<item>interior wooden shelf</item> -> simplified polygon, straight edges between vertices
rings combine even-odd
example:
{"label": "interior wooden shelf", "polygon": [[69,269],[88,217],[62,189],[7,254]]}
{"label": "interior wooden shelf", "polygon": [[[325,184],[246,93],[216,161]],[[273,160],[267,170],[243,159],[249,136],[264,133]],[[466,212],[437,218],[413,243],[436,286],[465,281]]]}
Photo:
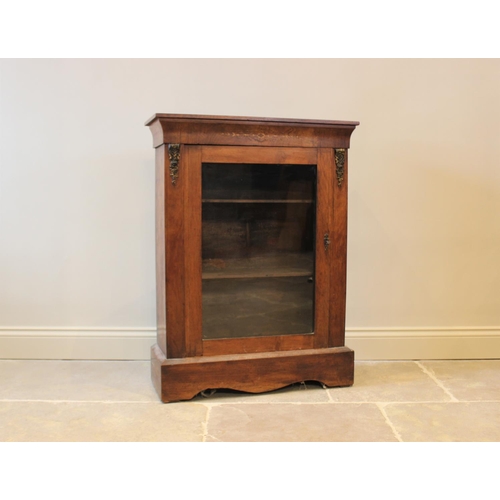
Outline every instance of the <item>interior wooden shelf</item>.
{"label": "interior wooden shelf", "polygon": [[242,258],[220,259],[203,259],[202,264],[202,280],[219,279],[252,278],[295,277],[313,277],[314,273],[314,260],[312,252],[292,254],[286,253]]}
{"label": "interior wooden shelf", "polygon": [[311,204],[315,201],[308,199],[272,199],[268,200],[264,199],[202,199],[202,203],[298,203]]}

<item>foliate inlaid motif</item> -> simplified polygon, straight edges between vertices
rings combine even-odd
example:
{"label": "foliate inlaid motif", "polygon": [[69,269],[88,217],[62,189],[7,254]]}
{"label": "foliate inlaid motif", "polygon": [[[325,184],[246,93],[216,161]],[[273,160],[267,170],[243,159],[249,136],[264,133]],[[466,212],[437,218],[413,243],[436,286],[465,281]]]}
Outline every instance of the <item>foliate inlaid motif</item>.
{"label": "foliate inlaid motif", "polygon": [[346,151],[345,149],[335,149],[334,152],[336,169],[336,173],[338,185],[340,188],[344,179],[344,170]]}
{"label": "foliate inlaid motif", "polygon": [[179,172],[180,147],[180,144],[168,144],[168,152],[170,163],[169,170],[172,184],[175,185],[178,178]]}

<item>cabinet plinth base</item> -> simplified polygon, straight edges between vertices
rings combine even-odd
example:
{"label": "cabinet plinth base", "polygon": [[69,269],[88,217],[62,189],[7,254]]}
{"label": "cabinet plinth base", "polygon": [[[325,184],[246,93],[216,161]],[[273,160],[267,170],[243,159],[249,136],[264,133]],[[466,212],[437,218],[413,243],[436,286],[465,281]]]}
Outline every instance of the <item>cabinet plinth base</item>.
{"label": "cabinet plinth base", "polygon": [[212,356],[185,358],[167,359],[157,344],[152,349],[152,380],[156,390],[164,403],[191,399],[202,391],[209,389],[230,389],[253,393],[259,393],[274,390],[303,381],[319,381],[328,387],[351,386],[354,380],[354,351],[346,347],[284,351],[264,353]]}

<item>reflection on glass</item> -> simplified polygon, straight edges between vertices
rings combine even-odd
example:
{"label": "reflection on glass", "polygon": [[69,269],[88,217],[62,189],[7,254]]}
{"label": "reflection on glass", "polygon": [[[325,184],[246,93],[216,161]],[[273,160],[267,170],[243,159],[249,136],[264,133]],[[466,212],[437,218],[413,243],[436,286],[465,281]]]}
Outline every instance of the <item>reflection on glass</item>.
{"label": "reflection on glass", "polygon": [[316,177],[316,165],[232,164],[203,163],[202,168],[202,268],[203,339],[313,333],[314,328],[314,261]]}

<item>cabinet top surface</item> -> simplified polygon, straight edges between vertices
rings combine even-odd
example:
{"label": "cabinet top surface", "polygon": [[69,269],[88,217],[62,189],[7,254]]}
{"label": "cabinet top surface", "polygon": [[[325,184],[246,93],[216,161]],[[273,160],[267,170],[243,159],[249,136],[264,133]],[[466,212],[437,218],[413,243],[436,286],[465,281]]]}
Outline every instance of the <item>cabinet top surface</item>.
{"label": "cabinet top surface", "polygon": [[190,114],[175,114],[157,113],[147,120],[145,124],[147,126],[151,125],[156,119],[168,121],[219,122],[231,123],[238,122],[251,122],[258,123],[275,124],[311,126],[338,127],[356,127],[360,123],[357,121],[342,121],[324,120],[302,119],[280,118],[249,117],[237,116],[200,115]]}

